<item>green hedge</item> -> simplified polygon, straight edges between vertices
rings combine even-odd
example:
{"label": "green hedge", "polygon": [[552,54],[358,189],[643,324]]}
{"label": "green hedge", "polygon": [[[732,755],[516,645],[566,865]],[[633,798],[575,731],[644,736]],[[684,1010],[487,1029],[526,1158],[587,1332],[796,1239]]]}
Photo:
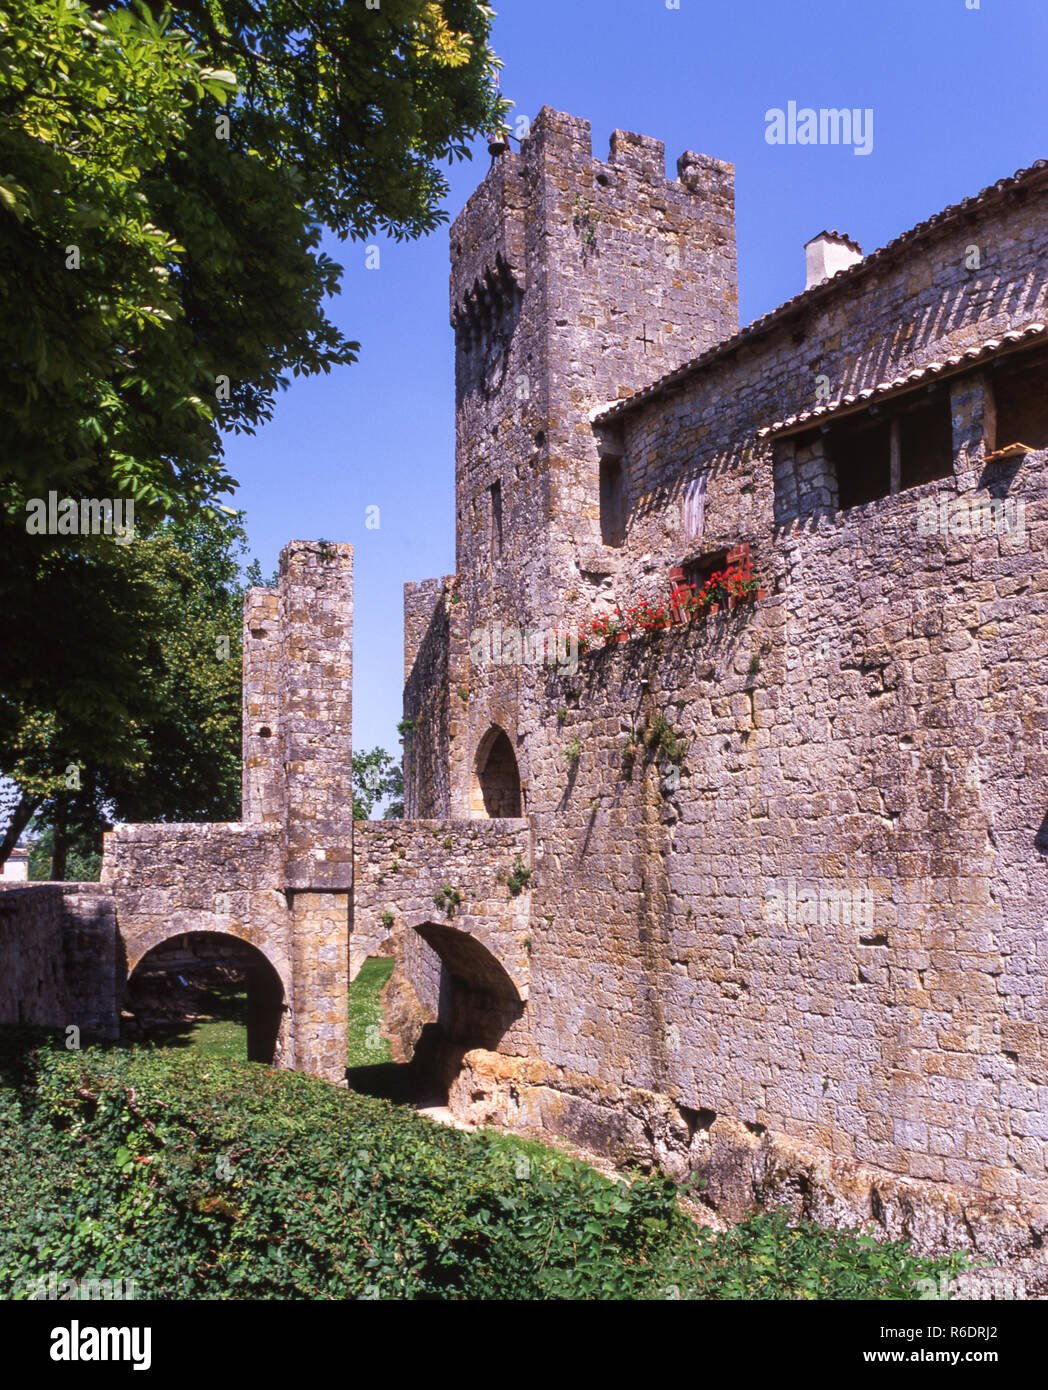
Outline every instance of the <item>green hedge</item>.
{"label": "green hedge", "polygon": [[790,1231],[782,1215],[761,1215],[713,1242],[681,1213],[672,1181],[654,1178],[614,1184],[557,1152],[490,1133],[468,1134],[435,1125],[408,1109],[344,1092],[302,1075],[171,1052],[107,1049],[63,1052],[57,1044],[12,1029],[0,1030],[0,1297],[20,1298],[39,1277],[133,1279],[140,1296],[151,1298],[683,1298],[910,1297],[913,1280],[960,1267],[958,1261],[918,1260],[904,1248],[808,1225]]}

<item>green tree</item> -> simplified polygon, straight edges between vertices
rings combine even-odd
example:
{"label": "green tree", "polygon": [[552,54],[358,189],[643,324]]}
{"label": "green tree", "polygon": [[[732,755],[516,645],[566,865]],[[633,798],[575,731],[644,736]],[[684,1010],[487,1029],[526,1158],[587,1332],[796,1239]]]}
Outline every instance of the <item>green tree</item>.
{"label": "green tree", "polygon": [[[37,600],[51,652],[51,684],[28,681],[19,695],[0,695],[0,770],[19,790],[0,849],[2,863],[29,821],[52,828],[53,877],[64,877],[66,846],[89,839],[100,849],[100,834],[108,820],[226,820],[239,818],[240,802],[241,607],[246,586],[237,563],[247,547],[240,521],[206,514],[193,521],[168,520],[130,545],[93,553],[53,549],[57,582],[41,585]],[[121,672],[119,685],[100,685],[92,672],[92,650],[99,639],[112,642],[106,673]]]}
{"label": "green tree", "polygon": [[296,0],[254,5],[232,0],[206,0],[175,7],[70,7],[60,1],[0,0],[0,280],[19,307],[0,316],[0,412],[6,436],[0,502],[24,521],[26,499],[76,485],[84,496],[126,494],[157,513],[214,502],[232,485],[220,462],[222,431],[252,431],[272,413],[275,392],[293,375],[317,373],[355,360],[356,350],[324,316],[324,299],[338,289],[340,268],[318,249],[323,223],[342,235],[418,236],[440,223],[447,183],[437,163],[469,153],[465,141],[503,110],[488,82],[496,64],[487,43],[491,12],[473,0],[385,0],[377,11],[345,0]]}
{"label": "green tree", "polygon": [[[222,466],[222,433],[257,429],[290,375],[311,374],[354,361],[357,350],[326,318],[323,302],[339,288],[340,268],[318,248],[325,223],[341,235],[419,236],[444,220],[442,159],[463,157],[470,136],[500,121],[505,107],[491,87],[490,10],[476,0],[383,0],[379,9],[337,0],[201,0],[176,7],[0,0],[0,350],[0,432],[0,583],[6,638],[0,645],[0,769],[15,777],[19,797],[0,848],[1,862],[33,815],[50,815],[60,859],[64,825],[115,792],[152,818],[187,804],[176,757],[178,716],[148,715],[155,588],[130,559],[107,538],[27,535],[26,508],[46,495],[134,499],[137,526],[152,535],[164,515],[185,519],[211,512],[234,485]],[[228,793],[194,773],[187,778],[213,815]],[[166,800],[131,788],[159,785],[161,767],[173,777]]]}
{"label": "green tree", "polygon": [[402,768],[387,751],[377,746],[369,751],[353,754],[352,761],[353,816],[357,820],[370,820],[376,804],[391,798],[383,813],[383,819],[401,819],[404,813],[403,799],[404,791]]}
{"label": "green tree", "polygon": [[[96,833],[89,827],[82,835],[75,830],[68,837],[62,878],[78,882],[99,881],[102,858],[96,842]],[[54,827],[46,826],[33,842],[30,850],[28,876],[31,881],[51,880],[54,863]]]}
{"label": "green tree", "polygon": [[141,754],[132,763],[108,767],[101,788],[118,819],[136,822],[201,820],[215,822],[240,819],[241,781],[242,607],[247,583],[241,578],[239,560],[246,552],[246,536],[239,521],[207,516],[188,522],[168,521],[142,543],[132,562],[137,579],[146,589],[152,620],[141,667],[142,685],[148,693],[132,728]]}
{"label": "green tree", "polygon": [[241,75],[235,119],[241,141],[279,168],[301,170],[316,216],[340,235],[369,236],[380,230],[398,239],[431,232],[446,219],[441,204],[449,189],[440,163],[469,157],[469,138],[502,126],[508,105],[492,87],[499,64],[489,46],[493,10],[476,0],[384,0],[377,6],[333,0],[192,0],[174,5],[177,22],[215,62]]}
{"label": "green tree", "polygon": [[114,9],[107,13],[31,0],[2,0],[0,17],[0,277],[8,296],[18,295],[19,312],[0,315],[0,342],[6,367],[0,397],[4,426],[3,501],[25,524],[25,498],[75,483],[96,496],[130,493],[137,501],[170,504],[210,496],[228,483],[214,456],[213,411],[199,393],[202,364],[196,354],[179,363],[183,248],[150,208],[146,176],[162,168],[172,150],[184,149],[204,97],[223,104],[236,83],[231,73],[211,72],[186,37],[169,30],[146,10]]}

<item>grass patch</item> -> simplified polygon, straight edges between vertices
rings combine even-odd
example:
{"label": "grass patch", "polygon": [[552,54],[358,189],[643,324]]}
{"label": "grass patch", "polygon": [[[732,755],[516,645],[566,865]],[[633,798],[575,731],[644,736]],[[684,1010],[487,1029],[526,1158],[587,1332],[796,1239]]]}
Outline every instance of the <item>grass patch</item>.
{"label": "grass patch", "polygon": [[183,1045],[203,1058],[245,1062],[247,1058],[247,1031],[245,1025],[232,1020],[212,1019],[194,1021]]}
{"label": "grass patch", "polygon": [[392,973],[394,962],[393,957],[371,957],[365,961],[348,991],[348,1067],[380,1065],[393,1060],[388,1040],[380,1036],[379,1028],[382,1018],[380,994]]}
{"label": "grass patch", "polygon": [[200,1001],[208,1011],[204,1016],[184,1019],[170,1025],[156,1025],[149,1030],[145,1045],[163,1049],[175,1048],[182,1049],[205,1058],[243,1062],[247,1061],[247,1003],[246,986],[241,981],[211,985]]}

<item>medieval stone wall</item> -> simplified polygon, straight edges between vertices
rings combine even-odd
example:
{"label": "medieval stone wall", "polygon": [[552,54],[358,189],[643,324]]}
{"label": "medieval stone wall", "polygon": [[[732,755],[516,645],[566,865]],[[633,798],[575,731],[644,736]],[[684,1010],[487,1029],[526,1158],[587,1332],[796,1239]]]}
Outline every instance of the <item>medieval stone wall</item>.
{"label": "medieval stone wall", "polygon": [[[637,387],[736,330],[738,323],[731,165],[688,152],[680,158],[680,180],[667,181],[662,142],[615,131],[607,161],[593,159],[588,122],[542,108],[521,151],[499,160],[452,228],[452,322],[456,331],[457,569],[463,579],[448,635],[448,686],[454,693],[470,688],[469,634],[480,626],[529,624],[543,632],[601,587],[604,577],[598,516],[597,443],[586,414],[628,386]],[[448,734],[449,803],[426,795],[433,769],[421,766],[409,783],[408,801],[413,813],[468,814],[475,748],[452,696]],[[513,673],[507,673],[501,703],[507,711],[518,703]],[[417,687],[409,681],[407,716],[422,708]]]}
{"label": "medieval stone wall", "polygon": [[[1044,323],[1048,253],[1044,171],[993,190],[789,305],[676,378],[590,422],[594,391],[624,397],[638,384],[627,369],[582,389],[591,362],[617,362],[609,321],[617,316],[625,356],[674,276],[628,251],[626,229],[577,203],[589,132],[549,115],[532,150],[492,174],[453,231],[453,247],[494,243],[498,180],[532,179],[523,218],[524,274],[504,336],[508,373],[529,357],[545,363],[541,421],[459,355],[459,603],[447,609],[447,691],[458,720],[449,756],[451,815],[478,814],[479,750],[502,728],[517,758],[533,850],[527,1059],[463,1061],[460,1105],[527,1122],[529,1086],[546,1123],[584,1139],[670,1162],[733,1168],[740,1190],[787,1148],[895,1179],[1031,1202],[1048,1201],[1048,1027],[1043,950],[1045,859],[1046,506],[1043,450],[994,464],[996,381],[1004,334]],[[903,397],[869,403],[886,414],[920,399],[938,405],[953,465],[945,477],[842,511],[818,425],[766,432],[796,414],[928,368]],[[675,565],[747,543],[768,596],[706,622],[550,665],[527,659],[527,633],[646,595],[667,598]],[[1024,503],[1023,534],[954,535],[921,526],[939,495]],[[703,322],[688,320],[670,295],[663,338],[705,350],[723,274],[713,259],[689,291]],[[621,459],[628,507],[623,545],[600,545],[596,527],[599,452]],[[703,193],[695,218],[730,216],[728,167],[692,156]],[[661,211],[628,184],[633,231],[657,242]],[[501,481],[501,562],[482,505],[497,464]],[[621,136],[616,147],[636,154],[656,189],[653,143]],[[414,744],[415,805],[429,804],[427,753]],[[676,756],[646,748],[643,733],[664,721]],[[575,441],[543,451],[523,423]],[[515,473],[548,513],[510,500]],[[414,668],[406,692],[409,717],[426,700]],[[559,323],[557,287],[571,290]],[[544,215],[542,246],[527,237]]]}
{"label": "medieval stone wall", "polygon": [[[870,1219],[931,1247],[1002,1220],[1019,1253],[1043,1244],[1048,1200],[1048,966],[1043,945],[1048,865],[1048,506],[1045,380],[1048,170],[1035,170],[947,213],[737,336],[732,166],[688,152],[667,182],[660,142],[616,131],[607,162],[592,159],[588,124],[544,108],[521,152],[499,160],[452,230],[452,321],[456,330],[457,576],[405,588],[405,822],[351,822],[352,550],[296,541],[283,553],[277,589],[252,591],[245,606],[244,819],[239,825],[122,827],[107,837],[101,887],[7,889],[0,896],[0,1016],[104,1016],[107,992],[155,946],[181,935],[216,931],[262,951],[282,983],[277,1061],[342,1079],[348,978],[393,937],[407,1020],[439,1023],[452,1108],[475,1119],[544,1124],[610,1153],[707,1175],[714,1201],[741,1213],[760,1189],[828,1219]],[[667,598],[675,567],[747,546],[767,593],[726,613],[580,655],[562,644],[563,629],[642,595]],[[883,495],[849,506],[846,438],[862,419],[889,439]],[[925,522],[952,501],[1021,505],[1022,523],[976,532]],[[622,481],[622,533],[600,523],[602,461],[607,498]],[[906,1224],[929,1191],[945,1194],[926,1230]],[[859,440],[859,482],[871,481]]]}
{"label": "medieval stone wall", "polygon": [[288,907],[282,887],[283,847],[280,829],[244,823],[121,825],[105,836],[102,882],[119,902],[120,928],[126,949],[128,971],[132,971],[148,951],[169,938],[195,932],[221,932],[245,941],[263,951],[280,976],[290,999],[292,991]]}
{"label": "medieval stone wall", "polygon": [[0,888],[0,1019],[57,1028],[78,1027],[84,1035],[111,1039],[117,1033],[117,981],[120,959],[112,898],[100,885],[91,883],[42,883]]}
{"label": "medieval stone wall", "polygon": [[[757,436],[761,429],[821,403],[869,389],[1048,318],[1048,175],[1020,190],[1006,190],[971,209],[967,217],[935,224],[898,250],[804,296],[763,330],[718,353],[688,379],[630,410],[602,417],[609,432],[622,438],[630,517],[625,544],[615,557],[617,575],[603,597],[624,600],[663,584],[667,567],[694,553],[749,540],[767,567],[783,561],[770,542],[784,530],[809,521],[820,508],[815,488],[790,492],[785,476],[773,483],[771,445]],[[690,482],[705,474],[705,524],[700,537],[689,537],[684,530],[684,497]],[[956,474],[962,490],[977,487],[980,451],[963,449],[957,439]],[[942,400],[971,381],[979,369],[974,363],[959,378],[931,378],[916,389],[935,388]]]}
{"label": "medieval stone wall", "polygon": [[83,1033],[106,1039],[115,1039],[119,1034],[119,1006],[127,969],[123,943],[119,934],[115,900],[104,884],[91,882],[62,884],[63,942],[66,985],[71,1012],[70,1020],[78,1025]]}
{"label": "medieval stone wall", "polygon": [[450,619],[455,592],[452,580],[405,584],[404,593],[405,672],[404,709],[410,724],[404,727],[402,764],[405,772],[405,817],[410,820],[450,816],[450,777],[453,735],[458,733],[458,716],[449,679]]}
{"label": "medieval stone wall", "polygon": [[64,1027],[73,1021],[64,971],[62,890],[57,885],[0,887],[0,1017],[9,1021]]}
{"label": "medieval stone wall", "polygon": [[281,824],[284,798],[284,771],[279,728],[282,636],[280,626],[279,597],[278,591],[255,587],[246,594],[243,613],[242,820],[249,822]]}
{"label": "medieval stone wall", "polygon": [[284,814],[287,843],[287,884],[294,889],[348,893],[352,886],[352,810],[351,806],[353,590],[351,545],[296,542],[281,553],[279,593],[281,648],[281,692],[279,724],[285,779]]}
{"label": "medieval stone wall", "polygon": [[[976,370],[942,386],[955,427],[955,476],[841,513],[805,506],[804,479],[776,520],[771,446],[758,444],[756,429],[814,404],[814,377],[825,373],[837,391],[858,391],[1044,317],[1048,237],[1043,191],[1020,200],[1003,197],[959,226],[939,229],[899,264],[824,293],[824,307],[801,308],[765,341],[745,345],[621,420],[632,502],[619,599],[659,584],[687,551],[675,534],[681,486],[708,468],[706,550],[748,540],[775,600],[694,633],[691,671],[660,651],[631,685],[616,656],[598,683],[584,679],[566,728],[583,747],[572,797],[616,798],[612,739],[655,703],[689,744],[678,790],[609,814],[604,834],[580,815],[569,833],[558,791],[567,781],[552,749],[536,762],[567,695],[562,687],[528,723],[530,803],[538,863],[551,836],[556,861],[589,868],[555,914],[548,989],[560,1001],[577,987],[574,962],[584,955],[558,924],[583,932],[590,893],[625,930],[635,964],[622,968],[603,951],[589,967],[617,983],[604,1002],[643,1046],[616,1063],[610,1033],[583,1049],[584,1029],[545,1033],[534,1004],[542,1055],[575,1068],[677,1095],[689,1107],[728,1114],[895,1172],[1046,1198],[1046,970],[1040,948],[1047,867],[1038,839],[1048,797],[1043,771],[1046,626],[1044,453],[1035,451],[1002,474],[980,466],[993,440],[967,438],[969,396],[982,390]],[[1023,535],[920,535],[920,506],[945,489],[961,497],[1004,495],[1026,506]],[[778,921],[771,904],[789,888],[824,899],[809,923],[804,902]],[[533,1000],[542,990],[544,945],[535,955]],[[984,248],[981,272],[965,266],[972,244]],[[655,942],[657,962],[639,968]]]}

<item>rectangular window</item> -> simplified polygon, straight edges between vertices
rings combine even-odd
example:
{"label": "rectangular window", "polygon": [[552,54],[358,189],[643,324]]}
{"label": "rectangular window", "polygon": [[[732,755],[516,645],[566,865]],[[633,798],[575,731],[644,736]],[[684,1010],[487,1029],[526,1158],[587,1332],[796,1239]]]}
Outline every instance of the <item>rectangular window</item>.
{"label": "rectangular window", "polygon": [[922,402],[899,416],[899,489],[905,489],[953,476],[953,437],[951,413],[948,397]]}
{"label": "rectangular window", "polygon": [[995,448],[1005,448],[1010,445],[1023,444],[1034,450],[1048,449],[1048,354],[1024,361],[1008,360],[994,371],[993,384],[997,423]]}
{"label": "rectangular window", "polygon": [[864,414],[843,420],[830,428],[825,444],[826,450],[835,470],[838,487],[838,506],[843,509],[859,506],[891,493],[891,430],[888,420]]}
{"label": "rectangular window", "polygon": [[684,564],[684,584],[701,589],[711,575],[728,567],[728,549],[722,549],[717,551],[698,556]]}
{"label": "rectangular window", "polygon": [[826,437],[826,452],[833,465],[838,487],[838,506],[842,509],[858,506],[928,482],[953,476],[953,435],[949,398],[944,394],[906,406],[894,404],[874,415],[865,412],[832,425]]}
{"label": "rectangular window", "polygon": [[602,543],[607,546],[621,547],[625,541],[626,517],[622,461],[617,458],[605,458],[600,461],[600,518]]}
{"label": "rectangular window", "polygon": [[503,550],[503,530],[501,482],[495,482],[489,487],[490,497],[491,525],[490,540],[491,558],[493,562],[501,561]]}

